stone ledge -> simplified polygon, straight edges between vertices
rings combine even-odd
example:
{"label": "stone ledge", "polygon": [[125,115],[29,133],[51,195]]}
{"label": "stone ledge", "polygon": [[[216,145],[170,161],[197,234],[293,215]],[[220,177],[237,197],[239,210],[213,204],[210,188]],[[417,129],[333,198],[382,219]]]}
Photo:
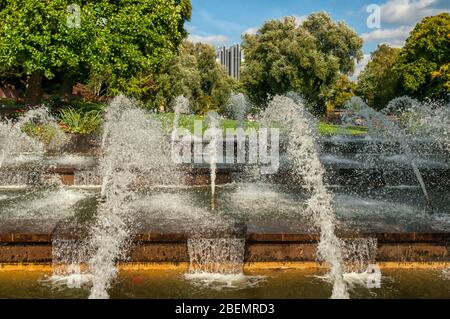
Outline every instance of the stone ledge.
{"label": "stone ledge", "polygon": [[[450,262],[450,247],[449,234],[403,234],[375,234],[379,239],[376,260],[380,262]],[[301,234],[250,234],[246,242],[245,255],[245,262],[316,262],[317,240],[316,235]],[[166,262],[175,263],[188,261],[188,256],[186,236],[182,234],[171,234],[156,233],[138,235],[128,255],[127,262]],[[2,234],[0,238],[0,263],[43,263],[52,261],[52,235],[46,234]]]}
{"label": "stone ledge", "polygon": [[[296,243],[247,243],[245,250],[245,262],[251,263],[270,262],[316,262],[316,258],[317,246],[314,244]],[[450,262],[450,246],[424,244],[416,243],[418,244],[383,244],[378,247],[376,259],[377,262]],[[189,261],[186,243],[145,243],[132,246],[128,255],[127,263],[140,263],[163,262],[176,263]],[[49,242],[48,244],[22,244],[0,245],[0,263],[12,264],[15,263],[52,263],[52,246]]]}
{"label": "stone ledge", "polygon": [[[420,243],[450,245],[450,233],[373,233],[363,234],[339,233],[339,237],[347,239],[366,238],[374,238],[378,240],[378,244],[390,243],[389,244],[412,243],[410,244]],[[51,233],[21,233],[23,232],[0,233],[0,244],[19,243],[51,243],[53,238],[75,240],[83,238],[70,231],[66,232],[60,232],[56,235],[53,228]],[[251,233],[246,235],[246,242],[251,243],[317,243],[321,237],[317,234],[270,233]],[[185,233],[178,233],[172,232],[168,233],[158,232],[144,233],[135,235],[134,241],[142,243],[179,243],[186,242],[188,237]]]}

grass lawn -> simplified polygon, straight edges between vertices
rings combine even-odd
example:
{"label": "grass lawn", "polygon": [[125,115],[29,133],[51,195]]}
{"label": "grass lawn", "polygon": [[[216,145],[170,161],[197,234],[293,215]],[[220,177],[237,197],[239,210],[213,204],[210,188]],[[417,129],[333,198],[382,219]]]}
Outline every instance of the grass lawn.
{"label": "grass lawn", "polygon": [[335,135],[339,134],[352,135],[362,135],[366,134],[369,130],[365,127],[359,126],[349,126],[345,127],[340,125],[335,125],[327,123],[321,122],[319,125],[319,133],[323,135]]}
{"label": "grass lawn", "polygon": [[[339,125],[335,125],[321,122],[318,128],[319,133],[323,135],[335,135],[339,134],[354,135],[362,135],[367,133],[367,128],[363,127],[355,126],[344,127]],[[187,115],[181,114],[179,122],[179,126],[193,132],[194,128],[194,121],[198,120],[203,122],[203,130],[206,130],[207,128],[204,122],[204,117],[197,115]],[[78,110],[82,110],[85,112],[93,110],[102,110],[105,105],[101,103],[95,103],[79,101],[74,99],[74,100],[67,103],[67,106],[71,106]],[[161,121],[165,130],[169,132],[172,129],[174,113],[161,113],[156,115]],[[2,110],[7,114],[9,109],[24,107],[23,105],[19,105],[7,100],[1,100],[0,114]],[[237,126],[237,120],[224,119],[221,122],[222,129],[231,129],[235,130]],[[255,128],[259,127],[259,122],[244,121],[244,129]]]}
{"label": "grass lawn", "polygon": [[[355,126],[344,127],[339,125],[335,125],[321,122],[318,129],[319,133],[323,135],[335,135],[339,134],[354,135],[362,135],[367,133],[367,128],[363,127]],[[187,129],[193,133],[194,127],[194,121],[203,121],[203,130],[206,130],[207,128],[204,122],[204,117],[197,115],[185,115],[181,114],[179,121],[179,127]],[[157,115],[163,124],[164,129],[168,131],[172,130],[174,113],[162,113]],[[237,126],[237,121],[235,120],[226,119],[221,121],[222,129],[231,129],[235,130]],[[252,128],[258,128],[259,126],[258,122],[245,121],[244,126],[245,129]]]}

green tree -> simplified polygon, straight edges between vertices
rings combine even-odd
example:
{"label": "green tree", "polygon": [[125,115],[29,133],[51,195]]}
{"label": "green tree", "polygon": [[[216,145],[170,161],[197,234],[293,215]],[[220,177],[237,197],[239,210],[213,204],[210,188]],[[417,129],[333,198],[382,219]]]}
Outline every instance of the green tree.
{"label": "green tree", "polygon": [[432,97],[440,98],[446,96],[450,91],[449,75],[448,72],[450,60],[450,14],[443,13],[438,15],[425,18],[419,23],[414,28],[401,51],[395,68],[399,75],[402,86],[406,93],[417,98]]}
{"label": "green tree", "polygon": [[243,47],[245,51],[245,64],[243,68],[242,80],[246,91],[256,104],[264,105],[267,101],[267,97],[292,91],[300,94],[313,105],[313,110],[317,113],[324,114],[327,100],[330,96],[330,90],[338,79],[340,74],[351,74],[354,69],[354,60],[362,57],[362,41],[353,30],[348,27],[342,22],[336,23],[325,13],[316,13],[309,16],[302,25],[297,26],[294,18],[289,17],[282,20],[273,20],[265,23],[255,35],[245,35],[243,41]]}
{"label": "green tree", "polygon": [[16,0],[4,0],[0,10],[0,62],[7,70],[15,70],[28,76],[27,101],[32,104],[38,104],[42,95],[42,82],[44,77],[52,78],[58,70],[66,66],[79,64],[79,60],[73,49],[69,44],[76,35],[77,30],[70,30],[67,26],[66,21],[68,1],[62,0],[43,1],[35,0],[22,1]]}
{"label": "green tree", "polygon": [[438,86],[443,88],[443,91],[450,92],[450,63],[444,64],[446,65],[441,66],[439,70],[432,73],[432,78],[436,81]]}
{"label": "green tree", "polygon": [[347,75],[340,75],[339,79],[336,82],[332,89],[327,105],[327,110],[330,111],[334,109],[339,109],[343,108],[344,104],[354,96],[354,92],[356,88],[356,84],[349,79]]}
{"label": "green tree", "polygon": [[[150,73],[155,71],[169,60],[186,34],[183,28],[184,21],[190,18],[191,7],[189,0],[141,0],[137,1],[119,0],[114,2],[103,0],[96,1],[50,0],[3,0],[0,7],[0,63],[5,68],[14,70],[28,77],[27,84],[27,103],[36,104],[41,100],[43,79],[52,79],[59,76],[65,85],[66,91],[70,91],[74,80],[91,76],[106,85],[112,95],[120,91],[135,93],[140,87],[144,87]],[[81,7],[81,23],[76,26],[67,23],[69,15],[68,6],[74,2]]]}
{"label": "green tree", "polygon": [[183,26],[185,21],[190,19],[191,13],[190,0],[141,0],[137,1],[121,0],[115,1],[103,0],[94,2],[93,7],[99,26],[96,39],[95,51],[90,56],[89,62],[93,73],[99,81],[107,84],[110,94],[114,95],[122,92],[139,98],[147,92],[149,78],[161,68],[165,66],[176,52],[186,33]]}
{"label": "green tree", "polygon": [[173,57],[171,61],[165,68],[161,69],[155,79],[157,89],[151,103],[155,107],[164,110],[170,110],[170,103],[176,96],[183,95],[191,101],[194,113],[202,114],[210,110],[216,110],[221,111],[227,100],[232,90],[237,87],[235,80],[225,74],[224,70],[216,61],[216,57],[214,47],[206,44],[197,43],[196,44],[186,41],[180,47],[179,54]]}
{"label": "green tree", "polygon": [[381,44],[371,55],[371,59],[365,68],[358,77],[358,84],[356,90],[357,95],[365,99],[368,105],[378,110],[383,109],[387,104],[391,100],[401,92],[400,87],[399,78],[397,74],[393,69],[397,62],[400,53],[400,49],[391,47],[385,44]]}

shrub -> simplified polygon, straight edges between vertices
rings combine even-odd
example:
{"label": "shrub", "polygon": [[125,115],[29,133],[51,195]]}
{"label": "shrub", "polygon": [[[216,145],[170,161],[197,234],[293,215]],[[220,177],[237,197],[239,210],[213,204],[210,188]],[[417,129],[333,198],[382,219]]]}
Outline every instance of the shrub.
{"label": "shrub", "polygon": [[68,108],[60,111],[60,116],[63,130],[67,133],[78,134],[90,134],[94,132],[98,129],[100,125],[102,120],[102,116],[100,111],[91,111],[83,113],[84,112],[79,112],[72,108]]}
{"label": "shrub", "polygon": [[50,125],[46,124],[41,124],[31,123],[31,122],[26,124],[22,127],[22,131],[29,136],[38,140],[47,145],[49,145],[52,140],[57,133],[57,129],[54,127]]}

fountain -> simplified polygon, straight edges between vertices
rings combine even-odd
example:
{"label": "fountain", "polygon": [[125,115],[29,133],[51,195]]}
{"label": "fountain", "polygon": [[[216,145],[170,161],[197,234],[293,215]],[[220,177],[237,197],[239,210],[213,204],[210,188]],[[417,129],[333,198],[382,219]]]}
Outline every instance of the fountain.
{"label": "fountain", "polygon": [[[391,145],[395,143],[399,145],[399,153],[404,155],[406,159],[410,164],[421,188],[425,199],[428,205],[432,208],[432,203],[421,173],[417,165],[416,160],[412,151],[408,136],[404,132],[396,123],[392,121],[384,114],[375,110],[367,105],[359,97],[355,97],[347,103],[346,109],[353,111],[350,114],[345,116],[344,122],[354,124],[358,119],[363,118],[369,129],[369,133],[368,137],[373,144],[370,146],[374,152],[373,146],[379,150],[384,151],[383,147],[380,149],[377,144],[380,141],[384,142],[388,141]],[[414,101],[404,101],[403,105],[410,103],[414,104]],[[399,103],[395,102],[395,106]]]}
{"label": "fountain", "polygon": [[392,100],[383,111],[384,114],[398,116],[400,124],[407,135],[414,140],[424,139],[432,143],[439,147],[444,149],[450,153],[450,104],[437,101],[426,101],[422,103],[407,96],[403,96]]}
{"label": "fountain", "polygon": [[211,209],[215,211],[216,182],[217,164],[219,154],[217,153],[223,150],[222,146],[223,144],[221,136],[222,132],[220,128],[220,120],[219,116],[216,112],[210,111],[206,117],[206,123],[208,128],[204,135],[209,141],[207,148],[207,152],[206,161],[209,162],[210,168],[210,176],[211,198]]}
{"label": "fountain", "polygon": [[[23,134],[18,121],[0,124],[1,140],[10,142],[14,138],[25,143],[2,143],[4,161],[0,169],[2,174],[13,167],[16,176],[22,173],[10,163],[19,162],[21,169],[37,172],[39,178],[27,178],[27,186],[0,190],[0,262],[52,263],[53,274],[48,282],[58,287],[51,295],[64,291],[69,296],[104,298],[121,296],[125,293],[135,296],[139,279],[122,268],[125,263],[170,263],[170,267],[178,267],[172,276],[169,269],[154,271],[165,280],[151,280],[144,290],[150,296],[173,296],[182,291],[184,297],[283,296],[321,296],[336,298],[358,297],[385,292],[390,286],[383,286],[379,262],[392,261],[445,262],[449,257],[444,253],[450,227],[448,189],[445,185],[445,165],[437,166],[430,159],[431,145],[423,158],[413,156],[430,144],[442,151],[441,158],[448,159],[448,119],[448,106],[434,103],[431,108],[405,99],[391,103],[405,105],[397,115],[398,123],[390,124],[392,111],[374,112],[356,99],[354,113],[348,123],[369,125],[369,135],[357,137],[317,137],[315,118],[306,110],[301,98],[294,94],[275,97],[259,117],[261,129],[244,129],[243,113],[234,113],[239,127],[234,136],[224,141],[218,114],[213,112],[206,116],[207,129],[200,142],[199,135],[178,139],[174,131],[182,131],[180,115],[187,110],[189,103],[184,97],[176,98],[173,132],[166,132],[159,116],[143,110],[136,101],[120,96],[114,99],[106,110],[101,145],[88,160],[81,154],[64,154]],[[422,179],[423,185],[386,184],[374,186],[375,174],[368,173],[357,187],[346,184],[353,177],[334,178],[334,170],[366,172],[375,168],[385,174],[402,169],[411,175],[411,161],[416,179]],[[42,178],[50,166],[59,166],[73,174],[74,186],[57,184],[58,173]],[[316,261],[326,269],[302,275],[286,275],[291,271],[283,268]],[[195,163],[171,161],[171,152],[179,148],[181,142]],[[268,174],[266,159],[272,154],[279,154],[280,171]],[[228,108],[247,109],[245,96],[237,94],[230,98]],[[427,193],[435,208],[432,214],[427,214],[419,192]],[[277,271],[252,269],[266,264],[278,263]],[[264,127],[275,127],[282,133],[279,148],[277,139],[267,140],[277,134]],[[30,116],[20,122],[43,121],[44,116]],[[280,277],[279,289],[273,288],[272,277]],[[221,178],[225,171],[230,177],[223,186]],[[314,295],[312,286],[322,287],[320,294]],[[188,177],[193,175],[199,178],[194,185]],[[25,253],[4,253],[20,248]],[[222,164],[225,145],[227,159]],[[354,290],[356,285],[368,288]],[[401,137],[395,136],[401,128]],[[36,160],[30,161],[32,152]]]}
{"label": "fountain", "polygon": [[188,114],[189,112],[190,106],[189,100],[183,96],[179,96],[175,98],[174,105],[174,115],[172,132],[171,143],[171,148],[173,153],[174,151],[174,145],[178,136],[178,132],[180,115],[183,114]]}
{"label": "fountain", "polygon": [[244,128],[244,121],[246,116],[250,110],[250,104],[246,96],[242,93],[232,93],[227,103],[226,109],[229,116],[237,121],[237,128]]}
{"label": "fountain", "polygon": [[116,261],[125,259],[134,231],[138,224],[132,204],[137,198],[137,188],[142,187],[142,178],[146,176],[152,176],[152,182],[157,183],[167,181],[176,183],[174,168],[171,163],[166,145],[168,145],[160,123],[153,115],[135,107],[136,102],[121,96],[113,100],[107,113],[103,141],[104,148],[100,166],[103,178],[101,194],[102,199],[95,223],[92,228],[89,250],[93,253],[88,262],[93,281],[90,298],[107,298],[111,282],[117,275]]}
{"label": "fountain", "polygon": [[44,143],[37,141],[25,133],[23,131],[25,125],[35,118],[36,113],[41,111],[32,110],[27,112],[19,121],[15,122],[12,120],[8,120],[5,122],[0,122],[0,139],[1,143],[0,158],[0,169],[1,169],[5,161],[14,155],[33,153],[40,157],[44,151]]}
{"label": "fountain", "polygon": [[318,248],[318,256],[328,263],[331,267],[330,276],[333,282],[332,298],[337,298],[341,299],[349,297],[343,277],[343,262],[340,241],[335,234],[335,218],[332,207],[332,196],[328,191],[324,182],[324,168],[320,162],[315,141],[314,124],[310,120],[312,116],[307,112],[303,104],[288,97],[276,96],[269,104],[262,117],[265,123],[282,123],[286,129],[285,133],[288,137],[287,155],[292,165],[292,172],[295,182],[302,186],[311,194],[307,204],[307,210],[314,222],[315,226],[320,228],[320,240]]}
{"label": "fountain", "polygon": [[[43,172],[45,171],[43,159],[46,152],[58,152],[66,141],[65,136],[54,117],[50,115],[46,107],[37,107],[39,108],[29,110],[20,118],[16,121],[8,120],[5,122],[0,122],[0,140],[1,144],[0,153],[0,169],[5,168],[0,177],[0,184],[5,185],[25,185],[35,183],[46,183],[45,178],[51,178],[52,174],[49,176],[44,176]],[[43,141],[36,137],[32,127],[40,128],[48,132]],[[26,173],[21,169],[25,167]]]}

